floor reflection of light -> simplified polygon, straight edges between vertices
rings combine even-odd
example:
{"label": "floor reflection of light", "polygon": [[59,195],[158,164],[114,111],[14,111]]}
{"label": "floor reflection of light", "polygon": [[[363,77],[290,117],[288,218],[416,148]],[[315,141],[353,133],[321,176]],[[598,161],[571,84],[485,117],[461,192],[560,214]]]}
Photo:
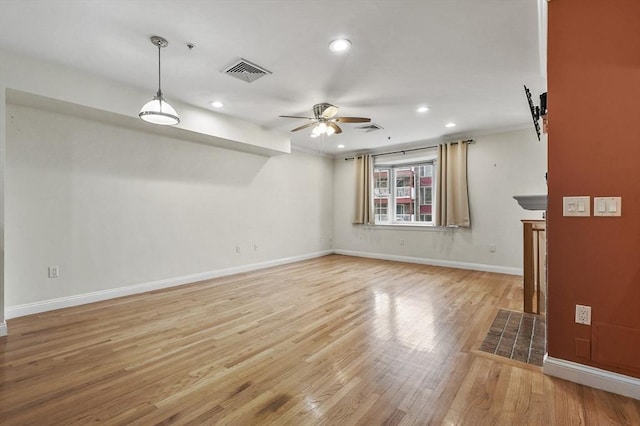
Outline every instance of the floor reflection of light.
{"label": "floor reflection of light", "polygon": [[412,299],[407,297],[393,295],[377,290],[374,293],[374,304],[375,308],[374,329],[377,338],[385,341],[391,339],[418,351],[430,351],[434,349],[435,343],[435,337],[433,309],[429,301]]}
{"label": "floor reflection of light", "polygon": [[389,324],[389,296],[385,293],[376,291],[374,296],[375,308],[374,329],[377,337],[381,340],[387,340],[393,336]]}
{"label": "floor reflection of light", "polygon": [[320,404],[312,398],[308,396],[305,397],[305,402],[306,412],[309,413],[313,413],[316,418],[322,417],[322,413],[320,409]]}

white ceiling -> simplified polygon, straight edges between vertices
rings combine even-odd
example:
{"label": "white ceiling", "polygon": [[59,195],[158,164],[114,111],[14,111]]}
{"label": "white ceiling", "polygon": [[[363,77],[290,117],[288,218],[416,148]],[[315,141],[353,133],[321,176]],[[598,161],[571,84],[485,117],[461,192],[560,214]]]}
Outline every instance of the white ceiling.
{"label": "white ceiling", "polygon": [[[245,119],[271,129],[287,131],[306,123],[302,120],[281,118],[277,115],[312,115],[312,105],[325,101],[340,106],[339,115],[369,117],[384,130],[368,133],[353,129],[359,124],[343,124],[343,134],[312,140],[309,129],[291,134],[293,145],[336,154],[338,144],[345,144],[345,151],[376,149],[392,145],[471,136],[492,131],[527,126],[532,123],[521,85],[529,85],[535,97],[545,89],[545,81],[540,71],[537,0],[322,0],[0,0],[0,48],[29,56],[33,56],[111,78],[115,81],[147,89],[151,99],[157,88],[157,52],[148,39],[157,34],[169,40],[169,46],[162,51],[162,87],[168,101],[175,99],[214,111],[209,102],[220,99],[226,106],[215,112]],[[242,56],[274,73],[249,84],[219,72]],[[349,53],[338,55],[329,51],[328,43],[339,36],[349,38],[354,43]],[[419,105],[428,105],[432,110],[422,114],[415,112]],[[443,127],[449,120],[458,124],[452,129]],[[197,45],[192,51],[185,47],[188,41]]]}

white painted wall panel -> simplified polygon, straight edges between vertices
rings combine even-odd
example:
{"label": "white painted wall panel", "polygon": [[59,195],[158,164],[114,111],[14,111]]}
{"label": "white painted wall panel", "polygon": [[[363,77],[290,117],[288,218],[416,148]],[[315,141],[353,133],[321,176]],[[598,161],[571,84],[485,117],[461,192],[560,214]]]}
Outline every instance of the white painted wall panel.
{"label": "white painted wall panel", "polygon": [[[52,299],[306,254],[328,249],[333,228],[332,219],[333,164],[331,159],[298,152],[271,158],[147,133],[81,118],[23,106],[7,105],[6,226],[6,307]],[[47,279],[47,265],[60,265],[60,278]]]}
{"label": "white painted wall panel", "polygon": [[[533,130],[525,129],[474,138],[476,142],[468,147],[468,174],[472,228],[468,229],[408,228],[352,225],[354,206],[355,174],[353,161],[346,161],[342,158],[336,159],[334,165],[334,218],[335,236],[334,247],[339,250],[379,254],[412,258],[440,260],[479,265],[495,266],[499,269],[522,270],[522,232],[521,219],[542,218],[542,212],[523,211],[512,197],[513,195],[546,193],[545,173],[546,169],[546,144],[537,140]],[[489,252],[489,245],[496,245],[496,252]],[[404,240],[404,245],[400,246],[400,240]]]}

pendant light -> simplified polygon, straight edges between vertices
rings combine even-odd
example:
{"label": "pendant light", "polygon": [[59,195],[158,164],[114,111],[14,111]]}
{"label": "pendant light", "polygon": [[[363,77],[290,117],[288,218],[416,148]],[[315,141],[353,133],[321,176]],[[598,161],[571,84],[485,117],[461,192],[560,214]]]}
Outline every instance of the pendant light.
{"label": "pendant light", "polygon": [[177,124],[181,121],[174,108],[168,103],[164,99],[161,89],[161,70],[160,49],[167,46],[168,44],[167,40],[158,36],[152,36],[150,39],[152,44],[158,47],[158,90],[153,99],[145,104],[140,110],[139,117],[143,120],[150,123],[161,125],[173,125]]}

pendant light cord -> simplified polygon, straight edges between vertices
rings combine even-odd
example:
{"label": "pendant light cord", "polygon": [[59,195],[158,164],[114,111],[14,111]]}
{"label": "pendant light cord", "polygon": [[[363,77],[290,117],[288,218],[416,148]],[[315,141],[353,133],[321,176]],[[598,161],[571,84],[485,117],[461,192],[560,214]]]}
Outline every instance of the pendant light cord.
{"label": "pendant light cord", "polygon": [[158,96],[160,97],[162,96],[161,87],[161,42],[158,42],[158,87]]}

